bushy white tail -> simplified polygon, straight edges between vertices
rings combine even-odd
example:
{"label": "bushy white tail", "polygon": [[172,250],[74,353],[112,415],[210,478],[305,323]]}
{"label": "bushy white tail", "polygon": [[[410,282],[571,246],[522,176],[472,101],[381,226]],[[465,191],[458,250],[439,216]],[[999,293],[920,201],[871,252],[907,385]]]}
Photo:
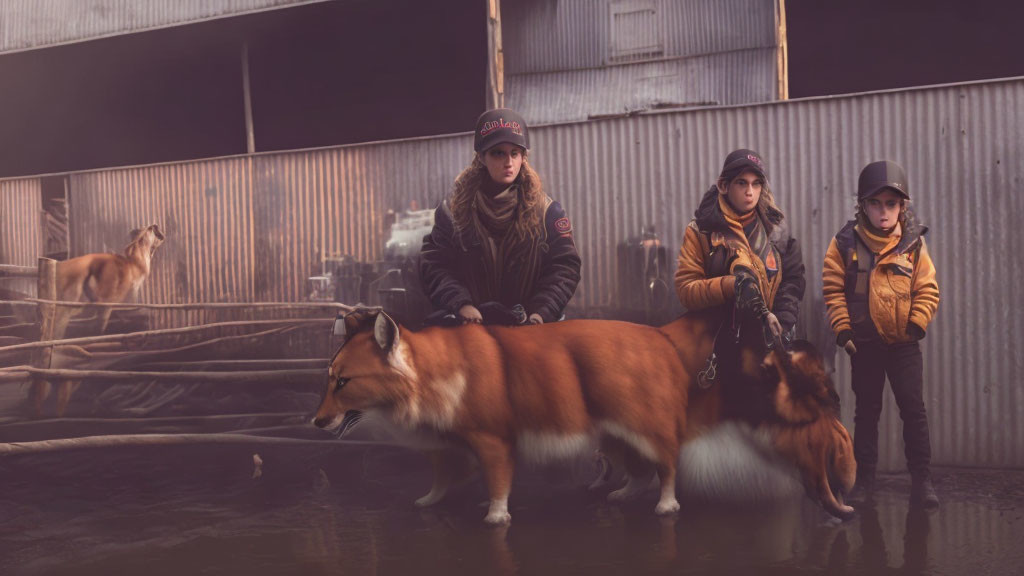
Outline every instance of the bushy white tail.
{"label": "bushy white tail", "polygon": [[803,488],[795,469],[782,460],[773,450],[767,435],[754,430],[749,425],[733,422],[725,422],[686,444],[680,454],[678,483],[681,493],[687,497],[711,501],[741,504],[764,503],[790,498],[802,492]]}

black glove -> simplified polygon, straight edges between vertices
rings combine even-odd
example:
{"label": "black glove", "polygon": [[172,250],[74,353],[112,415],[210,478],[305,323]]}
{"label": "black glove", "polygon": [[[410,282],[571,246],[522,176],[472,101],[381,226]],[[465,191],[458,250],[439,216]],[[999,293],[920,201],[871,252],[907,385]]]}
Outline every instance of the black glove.
{"label": "black glove", "polygon": [[483,324],[488,325],[496,325],[513,326],[525,324],[527,320],[527,315],[523,307],[518,304],[510,308],[498,302],[491,301],[483,303],[478,306],[483,319]]}
{"label": "black glove", "polygon": [[734,271],[735,278],[736,306],[738,310],[750,312],[763,323],[765,341],[769,348],[773,347],[777,339],[781,338],[783,330],[776,316],[769,310],[765,304],[758,286],[758,282],[752,271],[745,267],[737,266]]}
{"label": "black glove", "polygon": [[737,266],[734,271],[736,300],[735,304],[738,309],[752,312],[757,318],[763,320],[770,312],[764,302],[758,286],[758,282],[756,277],[752,271],[745,267]]}
{"label": "black glove", "polygon": [[852,356],[858,351],[853,341],[854,331],[850,329],[844,329],[837,336],[836,343],[846,351],[848,355]]}
{"label": "black glove", "polygon": [[916,341],[922,340],[925,336],[925,330],[916,324],[912,322],[908,322],[906,330],[907,335],[908,335]]}

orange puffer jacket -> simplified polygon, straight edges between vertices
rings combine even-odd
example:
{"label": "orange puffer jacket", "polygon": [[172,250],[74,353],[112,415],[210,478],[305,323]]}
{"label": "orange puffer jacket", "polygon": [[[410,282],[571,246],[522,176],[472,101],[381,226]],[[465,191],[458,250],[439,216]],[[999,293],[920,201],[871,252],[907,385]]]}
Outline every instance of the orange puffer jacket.
{"label": "orange puffer jacket", "polygon": [[869,339],[874,336],[856,331],[852,322],[849,301],[856,297],[853,292],[857,273],[856,242],[862,242],[873,261],[867,284],[867,298],[870,317],[879,337],[886,343],[908,342],[914,339],[907,331],[908,323],[916,324],[924,333],[933,318],[939,304],[939,291],[935,268],[924,242],[925,227],[915,223],[911,226],[912,232],[905,234],[899,225],[889,236],[878,236],[856,221],[850,221],[832,240],[825,256],[823,274],[823,292],[832,331],[837,335],[846,330],[855,330],[856,339]]}
{"label": "orange puffer jacket", "polygon": [[[713,186],[705,195],[693,221],[687,227],[679,254],[675,276],[675,288],[681,303],[689,310],[698,310],[732,303],[735,297],[735,278],[732,274],[737,266],[745,266],[756,274],[759,289],[767,307],[777,316],[785,331],[796,325],[801,300],[805,289],[804,269],[799,244],[781,224],[781,213],[769,213],[767,217],[772,225],[769,241],[771,245],[766,262],[753,252],[739,222],[740,217],[718,194]],[[768,267],[778,272],[768,275]]]}

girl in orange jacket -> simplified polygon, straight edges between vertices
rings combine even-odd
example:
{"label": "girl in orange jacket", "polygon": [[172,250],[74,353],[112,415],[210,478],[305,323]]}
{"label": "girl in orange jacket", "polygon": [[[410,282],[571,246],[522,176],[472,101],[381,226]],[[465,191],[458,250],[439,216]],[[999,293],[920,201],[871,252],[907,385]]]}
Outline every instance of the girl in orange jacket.
{"label": "girl in orange jacket", "polygon": [[828,316],[838,344],[850,355],[854,390],[856,397],[854,451],[858,466],[857,483],[850,500],[869,500],[873,491],[877,459],[878,425],[886,376],[889,380],[902,418],[906,457],[913,480],[912,502],[936,507],[938,500],[930,480],[930,441],[923,395],[923,361],[918,341],[924,337],[938,305],[939,293],[935,269],[924,241],[927,228],[917,222],[910,208],[906,174],[897,163],[879,160],[866,166],[861,173],[858,186],[858,206],[855,220],[848,222],[832,240],[825,256],[823,275],[823,289]]}
{"label": "girl in orange jacket", "polygon": [[675,286],[679,299],[688,311],[727,305],[748,309],[764,321],[767,336],[782,337],[787,344],[791,341],[805,289],[804,268],[799,243],[791,237],[783,223],[783,212],[776,206],[770,190],[763,159],[753,150],[741,149],[728,154],[716,183],[704,195],[700,205],[686,230],[675,276]]}

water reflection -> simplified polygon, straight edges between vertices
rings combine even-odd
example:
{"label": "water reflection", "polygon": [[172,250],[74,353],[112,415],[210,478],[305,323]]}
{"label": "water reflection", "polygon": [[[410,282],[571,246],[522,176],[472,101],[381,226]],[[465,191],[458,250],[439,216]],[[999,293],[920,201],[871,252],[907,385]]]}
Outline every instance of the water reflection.
{"label": "water reflection", "polygon": [[477,483],[455,493],[450,503],[422,511],[411,504],[429,485],[428,463],[415,455],[395,450],[262,450],[263,475],[252,479],[252,455],[228,447],[178,450],[145,451],[131,449],[0,460],[6,490],[0,497],[0,574],[184,574],[411,574],[588,574],[922,574],[1013,573],[1024,561],[1018,542],[1024,540],[1024,473],[954,471],[945,485],[943,507],[937,512],[908,507],[904,485],[882,488],[874,506],[859,508],[857,517],[846,523],[831,521],[817,506],[802,498],[756,507],[685,501],[678,519],[658,518],[652,514],[653,498],[617,507],[577,485],[552,483],[545,473],[524,473],[511,502],[514,525],[496,530],[482,525],[484,489]]}
{"label": "water reflection", "polygon": [[[926,510],[917,506],[909,506],[897,497],[891,497],[887,504],[863,505],[858,510],[858,516],[853,522],[857,527],[860,543],[854,554],[853,567],[858,573],[873,574],[898,573],[903,574],[930,574],[928,548],[931,525],[938,512]],[[888,528],[889,534],[883,529],[880,512],[892,519],[903,510],[904,522],[900,525],[890,521]]]}

